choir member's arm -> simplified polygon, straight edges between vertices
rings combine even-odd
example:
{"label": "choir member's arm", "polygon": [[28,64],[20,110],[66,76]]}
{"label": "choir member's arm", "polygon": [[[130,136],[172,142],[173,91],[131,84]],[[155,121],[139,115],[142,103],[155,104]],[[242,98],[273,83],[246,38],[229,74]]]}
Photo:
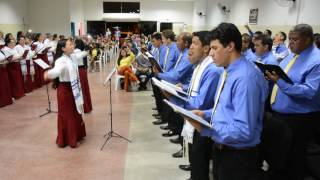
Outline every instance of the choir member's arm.
{"label": "choir member's arm", "polygon": [[54,79],[58,77],[61,73],[64,68],[66,68],[66,66],[65,62],[57,61],[56,60],[54,68],[51,69],[44,72],[44,79],[47,80]]}
{"label": "choir member's arm", "polygon": [[86,51],[76,51],[72,54],[71,55],[72,59],[78,59],[86,57],[88,54],[88,52]]}
{"label": "choir member's arm", "polygon": [[312,99],[319,94],[316,92],[318,92],[320,88],[320,65],[316,65],[310,70],[309,74],[305,77],[305,81],[304,82],[300,84],[298,83],[290,84],[285,81],[278,76],[275,72],[267,72],[267,74],[268,78],[277,84],[280,90],[284,93],[289,96],[300,98]]}

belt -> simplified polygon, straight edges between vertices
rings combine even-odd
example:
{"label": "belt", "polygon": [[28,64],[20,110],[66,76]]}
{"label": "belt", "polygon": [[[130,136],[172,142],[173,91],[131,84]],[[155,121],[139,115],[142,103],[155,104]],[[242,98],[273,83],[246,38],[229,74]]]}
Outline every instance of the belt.
{"label": "belt", "polygon": [[213,144],[213,145],[215,149],[222,150],[232,150],[241,151],[245,151],[256,150],[257,147],[244,147],[238,148],[225,145],[216,143]]}

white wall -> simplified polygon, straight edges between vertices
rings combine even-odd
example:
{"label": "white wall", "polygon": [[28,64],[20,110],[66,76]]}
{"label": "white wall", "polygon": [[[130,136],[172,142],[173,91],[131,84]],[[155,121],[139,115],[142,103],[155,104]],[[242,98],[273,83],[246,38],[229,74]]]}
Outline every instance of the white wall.
{"label": "white wall", "polygon": [[[193,18],[192,29],[193,31],[197,31],[201,30],[206,29],[206,16],[208,15],[207,12],[207,6],[208,0],[196,0],[198,1],[194,2],[193,9]],[[202,15],[198,14],[201,13],[202,13]]]}
{"label": "white wall", "polygon": [[83,1],[81,0],[69,0],[69,4],[70,18],[70,22],[74,22],[75,24],[75,34],[78,35],[79,35],[78,29],[79,30],[80,28],[83,34],[84,30],[84,14]]}
{"label": "white wall", "polygon": [[29,23],[29,29],[33,29],[33,32],[49,33],[53,33],[62,34],[68,36],[70,35],[70,18],[69,5],[69,1],[65,0],[28,0],[28,6],[27,4],[28,9]]}
{"label": "white wall", "polygon": [[[258,22],[256,25],[252,25],[253,30],[263,30],[267,28],[275,31],[282,30],[287,32],[292,26],[298,23],[307,23],[311,25],[315,28],[315,31],[319,31],[319,27],[320,23],[318,16],[317,16],[320,5],[320,0],[296,0],[296,3],[293,3],[287,0],[223,0],[212,0],[208,2],[207,8],[208,6],[207,14],[208,14],[206,22],[208,29],[212,29],[216,25],[223,21],[227,22],[231,22],[239,26],[242,31],[245,31],[243,26],[248,23],[249,19],[249,10],[252,8],[259,8],[258,18]],[[230,9],[230,13],[224,14],[219,7],[218,3],[225,5]]]}
{"label": "white wall", "polygon": [[24,30],[24,24],[27,24],[28,22],[26,6],[26,0],[0,0],[0,30],[6,33],[10,32],[15,34],[17,31]]}

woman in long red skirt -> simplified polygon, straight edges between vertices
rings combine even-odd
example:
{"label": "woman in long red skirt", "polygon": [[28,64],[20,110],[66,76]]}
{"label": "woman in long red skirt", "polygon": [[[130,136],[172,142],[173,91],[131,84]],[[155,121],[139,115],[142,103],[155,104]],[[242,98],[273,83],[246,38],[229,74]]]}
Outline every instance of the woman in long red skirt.
{"label": "woman in long red skirt", "polygon": [[[92,111],[92,105],[90,91],[87,74],[87,69],[84,63],[84,58],[82,57],[77,59],[79,72],[80,80],[82,89],[84,104],[84,113],[88,113]],[[80,52],[84,50],[85,46],[84,42],[80,39],[76,39],[75,42],[75,48],[76,48],[74,52],[76,53]]]}
{"label": "woman in long red skirt", "polygon": [[0,50],[0,107],[4,107],[5,106],[13,103],[12,99],[10,83],[9,82],[8,74],[7,70],[6,65],[7,64],[6,57],[3,51]]}
{"label": "woman in long red skirt", "polygon": [[23,77],[22,75],[20,62],[21,58],[22,55],[17,52],[15,48],[16,43],[15,40],[9,40],[6,42],[6,46],[1,50],[6,54],[7,57],[12,56],[11,60],[7,65],[8,75],[10,83],[12,96],[13,98],[18,99],[24,96],[25,94]]}
{"label": "woman in long red skirt", "polygon": [[85,125],[82,118],[83,108],[83,101],[77,63],[75,59],[80,56],[86,56],[87,52],[82,52],[77,54],[73,54],[74,50],[74,46],[72,40],[63,39],[59,41],[57,47],[55,57],[54,68],[44,72],[44,80],[50,80],[48,79],[54,80],[54,84],[57,88],[58,110],[58,133],[57,137],[56,142],[59,147],[64,147],[68,145],[73,148],[77,147],[77,143],[81,140],[86,136]]}

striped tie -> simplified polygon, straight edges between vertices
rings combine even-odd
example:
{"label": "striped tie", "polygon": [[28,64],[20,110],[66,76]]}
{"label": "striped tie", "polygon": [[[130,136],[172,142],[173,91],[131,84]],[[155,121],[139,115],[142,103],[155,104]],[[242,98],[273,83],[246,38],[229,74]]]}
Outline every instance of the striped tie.
{"label": "striped tie", "polygon": [[174,67],[174,70],[176,68],[180,61],[182,57],[182,53],[181,52],[176,63]]}
{"label": "striped tie", "polygon": [[224,86],[227,75],[227,71],[225,69],[222,75],[222,79],[218,90],[216,95],[217,95],[215,99],[215,103],[213,108],[211,118],[210,123],[211,125],[213,121],[212,118],[216,110],[219,100],[220,96]]}
{"label": "striped tie", "polygon": [[[276,84],[274,84],[274,86],[272,90],[270,101],[271,105],[275,102],[278,90],[278,85]],[[295,55],[293,59],[291,59],[287,65],[284,70],[284,71],[287,75],[288,72],[291,68],[299,56],[300,55]]]}
{"label": "striped tie", "polygon": [[168,46],[166,53],[164,62],[163,66],[163,70],[166,71],[166,69],[167,61],[170,49]]}

